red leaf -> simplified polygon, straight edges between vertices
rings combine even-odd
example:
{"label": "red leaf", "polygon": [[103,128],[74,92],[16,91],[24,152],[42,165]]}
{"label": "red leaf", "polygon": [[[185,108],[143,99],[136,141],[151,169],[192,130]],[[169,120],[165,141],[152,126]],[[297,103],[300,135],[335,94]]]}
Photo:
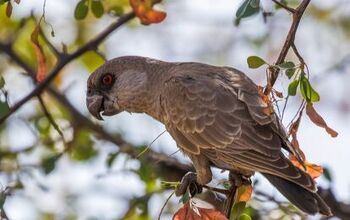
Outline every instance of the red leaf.
{"label": "red leaf", "polygon": [[306,113],[309,117],[313,123],[320,127],[324,128],[327,132],[327,133],[331,135],[331,137],[337,137],[338,133],[334,130],[328,126],[324,119],[318,114],[314,108],[312,103],[307,103],[306,109]]}
{"label": "red leaf", "polygon": [[183,207],[178,210],[173,216],[173,220],[228,220],[226,216],[220,212],[214,209],[209,209],[197,207],[189,200],[189,201],[185,203]]}
{"label": "red leaf", "polygon": [[161,2],[157,0],[129,0],[134,12],[136,15],[141,21],[141,23],[146,25],[154,23],[158,23],[162,22],[165,18],[166,17],[166,13],[161,11],[155,10],[153,9],[153,5],[159,2]]}
{"label": "red leaf", "polygon": [[37,60],[37,72],[36,77],[39,82],[40,82],[45,79],[46,73],[46,59],[42,48],[40,44],[38,39],[40,31],[40,28],[39,23],[34,30],[31,35],[31,39],[35,52]]}

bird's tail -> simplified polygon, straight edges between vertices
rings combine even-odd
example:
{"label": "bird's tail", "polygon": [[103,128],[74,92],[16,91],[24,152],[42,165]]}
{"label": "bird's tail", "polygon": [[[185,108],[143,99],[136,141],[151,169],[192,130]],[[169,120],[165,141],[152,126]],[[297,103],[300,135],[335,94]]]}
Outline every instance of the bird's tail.
{"label": "bird's tail", "polygon": [[309,214],[315,214],[320,213],[327,216],[331,216],[332,212],[328,206],[318,194],[311,192],[300,186],[290,181],[284,179],[280,177],[269,174],[263,173],[263,174],[268,180],[272,184],[292,203],[301,210]]}

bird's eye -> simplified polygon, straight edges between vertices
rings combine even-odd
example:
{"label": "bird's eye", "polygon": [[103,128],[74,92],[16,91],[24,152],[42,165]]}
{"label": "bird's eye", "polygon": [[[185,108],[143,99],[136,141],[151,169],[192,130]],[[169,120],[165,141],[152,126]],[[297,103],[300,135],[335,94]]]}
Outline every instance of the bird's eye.
{"label": "bird's eye", "polygon": [[114,79],[112,74],[107,74],[103,76],[102,81],[103,85],[110,86],[111,86],[113,82],[113,78]]}

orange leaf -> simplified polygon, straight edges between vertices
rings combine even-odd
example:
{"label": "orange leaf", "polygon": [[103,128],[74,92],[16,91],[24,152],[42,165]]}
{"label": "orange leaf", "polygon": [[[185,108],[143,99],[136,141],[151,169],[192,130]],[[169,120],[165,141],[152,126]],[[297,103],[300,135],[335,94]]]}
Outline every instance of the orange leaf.
{"label": "orange leaf", "polygon": [[269,115],[273,112],[273,108],[269,96],[264,94],[264,88],[260,86],[257,86],[258,93],[261,98],[262,98],[263,102],[267,104],[267,105],[264,109],[263,107],[263,112],[268,115]]}
{"label": "orange leaf", "polygon": [[31,35],[31,38],[32,44],[34,48],[37,60],[37,72],[36,77],[39,82],[40,82],[45,79],[46,73],[46,59],[42,48],[40,44],[38,39],[40,31],[40,23],[39,23],[34,30]]}
{"label": "orange leaf", "polygon": [[292,137],[291,144],[295,150],[299,158],[303,161],[305,160],[305,155],[301,149],[300,148],[299,143],[297,137],[297,132],[300,124],[302,113],[301,111],[297,119],[297,120],[292,123],[289,130],[289,135],[293,136]]}
{"label": "orange leaf", "polygon": [[299,162],[296,158],[295,156],[291,155],[289,157],[290,160],[293,164],[295,166],[302,170],[303,170],[307,173],[314,179],[318,177],[323,174],[323,170],[322,166],[321,166],[307,162],[307,161],[304,162],[304,166],[301,164]]}
{"label": "orange leaf", "polygon": [[189,200],[189,201],[185,203],[183,207],[178,210],[174,215],[172,219],[175,220],[228,220],[226,216],[220,212],[214,209],[209,209],[197,207]]}
{"label": "orange leaf", "polygon": [[157,0],[129,0],[134,12],[139,19],[140,19],[142,24],[146,25],[154,23],[158,23],[162,22],[165,18],[166,17],[166,13],[161,11],[155,10],[153,9],[153,5],[161,1]]}
{"label": "orange leaf", "polygon": [[235,197],[235,203],[242,202],[248,202],[250,199],[252,195],[253,189],[251,185],[243,185],[241,186],[237,189],[237,191]]}
{"label": "orange leaf", "polygon": [[327,132],[327,133],[331,135],[331,137],[337,137],[338,133],[334,130],[328,126],[324,119],[318,114],[314,108],[312,103],[307,103],[306,109],[306,113],[309,117],[313,123],[320,127],[324,128]]}

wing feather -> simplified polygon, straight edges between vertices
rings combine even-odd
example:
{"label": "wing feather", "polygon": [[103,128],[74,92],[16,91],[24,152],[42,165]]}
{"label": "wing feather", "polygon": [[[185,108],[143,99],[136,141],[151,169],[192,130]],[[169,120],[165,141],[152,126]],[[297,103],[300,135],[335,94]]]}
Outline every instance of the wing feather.
{"label": "wing feather", "polygon": [[311,191],[315,189],[314,182],[309,176],[299,169],[294,167],[281,151],[281,147],[287,139],[284,131],[274,115],[267,115],[264,110],[267,106],[259,95],[255,84],[241,72],[228,68],[222,68],[206,66],[212,74],[196,72],[196,68],[202,71],[203,67],[194,68],[190,66],[184,70],[182,65],[182,72],[176,74],[166,82],[162,96],[162,107],[164,111],[164,122],[169,132],[174,138],[181,149],[186,153],[194,155],[204,154],[215,164],[224,167],[239,167],[247,170],[265,172],[293,181]]}

